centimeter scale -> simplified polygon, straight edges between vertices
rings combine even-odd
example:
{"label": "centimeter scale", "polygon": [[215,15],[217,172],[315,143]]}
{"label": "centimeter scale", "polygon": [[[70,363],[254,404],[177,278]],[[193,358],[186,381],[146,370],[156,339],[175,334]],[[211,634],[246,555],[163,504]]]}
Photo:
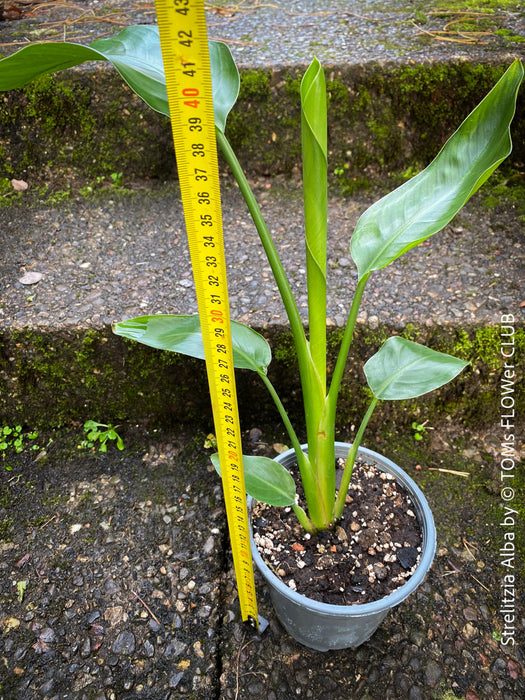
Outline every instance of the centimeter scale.
{"label": "centimeter scale", "polygon": [[188,239],[196,290],[223,484],[224,495],[242,618],[259,627],[252,560],[250,546],[240,427],[236,396],[222,221],[210,64],[204,5],[204,0],[155,0],[175,151]]}

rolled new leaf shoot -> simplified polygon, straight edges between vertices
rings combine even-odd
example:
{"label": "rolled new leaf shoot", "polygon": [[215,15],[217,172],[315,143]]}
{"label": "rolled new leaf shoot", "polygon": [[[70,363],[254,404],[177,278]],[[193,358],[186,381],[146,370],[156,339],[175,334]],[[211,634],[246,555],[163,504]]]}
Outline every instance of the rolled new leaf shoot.
{"label": "rolled new leaf shoot", "polygon": [[311,355],[324,394],[326,394],[326,278],[327,234],[327,128],[326,89],[324,72],[318,60],[314,59],[304,76],[301,85],[301,110],[304,206],[309,327]]}

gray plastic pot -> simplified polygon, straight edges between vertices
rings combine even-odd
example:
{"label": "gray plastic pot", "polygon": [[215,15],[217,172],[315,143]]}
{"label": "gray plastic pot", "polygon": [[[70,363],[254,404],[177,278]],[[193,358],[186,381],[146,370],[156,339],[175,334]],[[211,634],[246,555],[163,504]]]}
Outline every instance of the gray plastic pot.
{"label": "gray plastic pot", "polygon": [[[312,600],[292,590],[273,574],[263,560],[256,547],[250,521],[250,534],[253,560],[269,586],[273,605],[278,618],[290,635],[305,646],[321,651],[359,646],[370,638],[391,608],[399,604],[421,584],[433,561],[436,545],[436,533],[432,514],[423,493],[411,478],[392,461],[373,451],[361,447],[358,454],[385,472],[392,474],[410,495],[423,535],[422,551],[419,564],[415,572],[405,584],[383,599],[368,603],[343,606],[328,604]],[[286,467],[293,467],[296,463],[294,450],[288,450],[275,459]],[[346,458],[351,445],[345,443],[335,442],[336,458]],[[251,514],[252,499],[248,499],[248,506]]]}

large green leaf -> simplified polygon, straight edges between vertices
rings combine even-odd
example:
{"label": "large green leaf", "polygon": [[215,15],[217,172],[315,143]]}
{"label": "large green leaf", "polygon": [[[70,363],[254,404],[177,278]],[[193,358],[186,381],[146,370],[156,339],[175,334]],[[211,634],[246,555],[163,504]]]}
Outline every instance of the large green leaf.
{"label": "large green leaf", "polygon": [[420,344],[398,337],[391,337],[383,345],[377,353],[368,360],[364,366],[364,370],[369,386],[376,398],[384,400],[397,400],[414,398],[434,390],[450,381],[469,364],[450,355],[438,352]]}
{"label": "large green leaf", "polygon": [[[129,26],[111,38],[96,40],[87,46],[69,42],[45,42],[28,45],[12,55],[0,61],[0,90],[8,90],[21,87],[41,75],[69,68],[88,61],[107,60],[111,62],[131,89],[156,111],[169,117],[169,112],[163,63],[158,28],[150,25]],[[239,75],[228,47],[223,43],[213,41],[209,43],[214,105],[215,123],[219,131],[224,131],[227,117],[237,98],[239,87]]]}
{"label": "large green leaf", "polygon": [[[256,456],[243,456],[243,465],[246,493],[259,501],[268,505],[284,507],[295,504],[295,484],[289,472],[279,463],[266,457]],[[219,475],[221,474],[219,458],[217,453],[211,456],[212,462]]]}
{"label": "large green leaf", "polygon": [[[182,316],[172,315],[153,315],[139,317],[116,323],[112,327],[113,332],[117,335],[131,339],[154,348],[176,352],[200,359],[204,359],[204,350],[199,315]],[[234,366],[239,369],[250,369],[257,372],[265,372],[271,360],[271,350],[266,340],[260,335],[245,325],[232,321],[231,325]]]}
{"label": "large green leaf", "polygon": [[429,166],[415,177],[374,204],[360,217],[351,241],[351,252],[358,269],[360,279],[371,271],[383,268],[404,253],[440,230],[447,224],[511,151],[510,124],[514,115],[517,92],[523,77],[523,68],[517,59],[486,97],[466,119]]}

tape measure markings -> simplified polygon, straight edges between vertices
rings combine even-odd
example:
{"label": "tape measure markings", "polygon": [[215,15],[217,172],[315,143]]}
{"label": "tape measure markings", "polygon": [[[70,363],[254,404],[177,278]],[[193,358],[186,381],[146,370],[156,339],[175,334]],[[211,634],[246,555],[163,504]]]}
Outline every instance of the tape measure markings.
{"label": "tape measure markings", "polygon": [[223,236],[219,178],[207,33],[203,0],[155,0],[179,179],[197,298],[219,452],[227,516],[242,617],[258,623],[253,567],[251,556],[243,469],[241,436],[236,394]]}

